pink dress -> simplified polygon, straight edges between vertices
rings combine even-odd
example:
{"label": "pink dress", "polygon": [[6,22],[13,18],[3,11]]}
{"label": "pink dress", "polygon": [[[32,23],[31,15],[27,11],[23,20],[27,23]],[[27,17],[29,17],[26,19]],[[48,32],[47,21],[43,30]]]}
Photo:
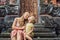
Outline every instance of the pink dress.
{"label": "pink dress", "polygon": [[[23,29],[17,29],[19,30],[14,29],[11,33],[11,38],[14,38],[12,37],[17,36],[17,40],[25,40],[25,36],[23,35],[25,35],[23,31]],[[17,23],[16,25],[18,28],[19,24],[19,23]]]}

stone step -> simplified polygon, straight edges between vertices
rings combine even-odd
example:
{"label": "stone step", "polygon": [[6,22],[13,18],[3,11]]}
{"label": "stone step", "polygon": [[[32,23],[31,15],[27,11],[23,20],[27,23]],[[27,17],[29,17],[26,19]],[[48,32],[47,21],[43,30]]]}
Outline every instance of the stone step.
{"label": "stone step", "polygon": [[38,37],[45,38],[50,38],[58,36],[54,33],[34,33],[34,37]]}
{"label": "stone step", "polygon": [[0,40],[12,40],[9,38],[0,38]]}
{"label": "stone step", "polygon": [[[44,32],[42,33],[47,32],[56,32],[52,29],[46,28],[34,28],[34,32]],[[9,34],[12,30],[10,27],[8,30]]]}
{"label": "stone step", "polygon": [[[49,33],[49,32],[44,33],[40,33],[36,32],[38,33],[34,33],[34,37],[56,37],[56,36],[55,32],[51,33],[53,32]],[[0,36],[0,38],[4,37],[5,38],[9,38],[10,37],[10,33],[1,33]]]}
{"label": "stone step", "polygon": [[10,38],[10,33],[1,33],[0,36],[1,39],[2,37],[5,38]]}
{"label": "stone step", "polygon": [[52,29],[44,28],[34,28],[34,32],[53,32],[53,30]]}
{"label": "stone step", "polygon": [[33,40],[60,40],[60,38],[33,38]]}
{"label": "stone step", "polygon": [[[53,32],[54,30],[50,28],[39,27],[39,29],[37,26],[35,29],[34,27],[34,32]],[[9,27],[8,32],[11,32],[13,30],[10,28]]]}
{"label": "stone step", "polygon": [[49,26],[41,25],[34,25],[35,28],[45,27],[48,28],[55,28],[53,26]]}
{"label": "stone step", "polygon": [[[33,40],[60,40],[60,38],[33,38]],[[12,40],[9,38],[0,38],[0,40]]]}
{"label": "stone step", "polygon": [[43,25],[34,25],[35,28],[40,27],[46,27]]}
{"label": "stone step", "polygon": [[40,23],[36,23],[33,25],[45,25],[41,23]]}

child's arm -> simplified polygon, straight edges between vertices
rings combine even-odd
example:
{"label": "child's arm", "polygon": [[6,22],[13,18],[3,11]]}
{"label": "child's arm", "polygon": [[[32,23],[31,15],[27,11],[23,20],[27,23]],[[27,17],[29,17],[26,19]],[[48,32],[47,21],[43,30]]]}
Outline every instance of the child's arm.
{"label": "child's arm", "polygon": [[34,28],[35,27],[31,27],[31,32],[30,30],[28,34],[32,33]]}

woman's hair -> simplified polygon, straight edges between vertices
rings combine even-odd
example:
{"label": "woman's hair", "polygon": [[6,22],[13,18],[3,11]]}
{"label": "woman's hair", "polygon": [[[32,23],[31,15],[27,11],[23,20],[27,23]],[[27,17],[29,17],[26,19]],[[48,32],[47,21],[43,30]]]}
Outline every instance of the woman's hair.
{"label": "woman's hair", "polygon": [[24,24],[26,24],[28,22],[29,12],[26,12],[21,16],[24,20]]}
{"label": "woman's hair", "polygon": [[29,13],[30,12],[25,12],[22,16],[25,18],[30,16]]}
{"label": "woman's hair", "polygon": [[28,15],[29,17],[29,12],[26,12],[22,15]]}
{"label": "woman's hair", "polygon": [[21,16],[18,21],[17,19],[18,23],[19,21],[20,26],[23,26],[24,24],[24,20]]}
{"label": "woman's hair", "polygon": [[31,23],[35,23],[36,21],[35,22],[35,17],[33,16],[31,16],[27,19],[32,21],[31,22]]}
{"label": "woman's hair", "polygon": [[18,18],[21,20],[19,21],[24,21],[24,18],[22,17]]}

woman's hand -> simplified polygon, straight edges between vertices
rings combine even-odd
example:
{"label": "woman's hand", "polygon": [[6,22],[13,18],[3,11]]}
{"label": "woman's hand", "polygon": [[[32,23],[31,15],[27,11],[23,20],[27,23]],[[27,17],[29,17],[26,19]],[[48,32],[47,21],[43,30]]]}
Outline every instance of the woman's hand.
{"label": "woman's hand", "polygon": [[21,27],[18,28],[20,29],[25,29],[25,26]]}
{"label": "woman's hand", "polygon": [[18,30],[20,28],[16,27],[11,28],[14,29]]}
{"label": "woman's hand", "polygon": [[13,27],[12,29],[20,30],[25,29],[25,26],[21,27]]}

